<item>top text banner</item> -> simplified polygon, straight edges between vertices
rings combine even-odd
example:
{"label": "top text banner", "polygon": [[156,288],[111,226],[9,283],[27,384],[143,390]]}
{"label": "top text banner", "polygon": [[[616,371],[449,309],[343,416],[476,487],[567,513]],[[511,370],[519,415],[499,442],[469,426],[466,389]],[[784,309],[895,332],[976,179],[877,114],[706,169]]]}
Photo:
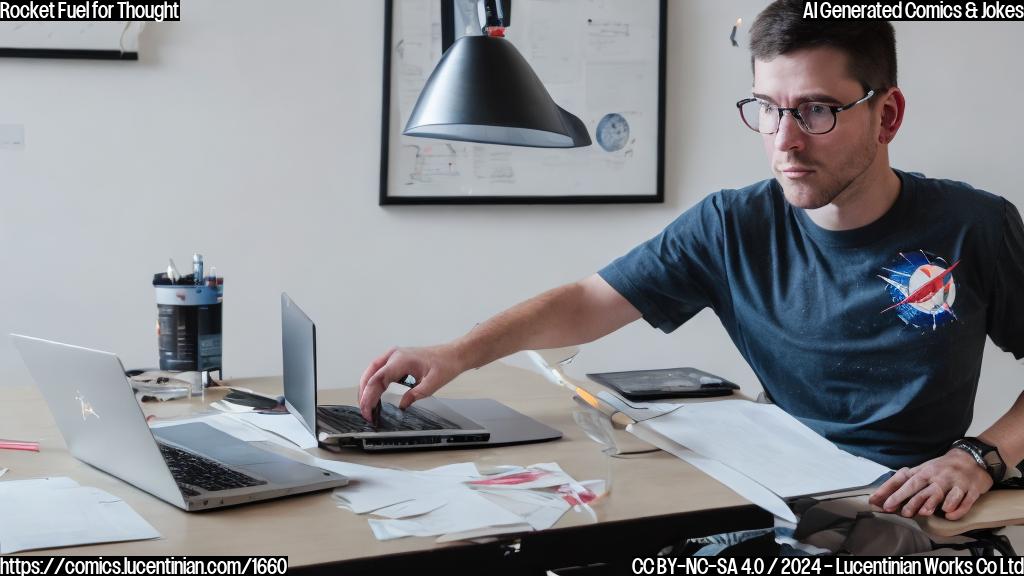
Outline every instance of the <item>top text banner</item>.
{"label": "top text banner", "polygon": [[26,0],[0,0],[0,21],[147,21],[156,22],[180,20],[180,11],[179,0],[56,0],[48,1]]}
{"label": "top text banner", "polygon": [[809,0],[804,7],[803,19],[822,20],[838,20],[842,19],[865,20],[869,19],[876,20],[957,21],[1001,21],[1024,20],[1024,1],[970,0],[911,1],[907,0],[843,1],[825,1]]}

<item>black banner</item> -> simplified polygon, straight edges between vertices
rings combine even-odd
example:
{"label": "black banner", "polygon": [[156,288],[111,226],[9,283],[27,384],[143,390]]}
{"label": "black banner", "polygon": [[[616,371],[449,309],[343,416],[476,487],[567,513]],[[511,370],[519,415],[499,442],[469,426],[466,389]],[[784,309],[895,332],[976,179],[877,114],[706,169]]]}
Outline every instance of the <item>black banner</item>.
{"label": "black banner", "polygon": [[143,556],[99,556],[95,557],[75,556],[23,556],[0,556],[0,576],[83,575],[101,576],[112,575],[250,575],[257,576],[287,574],[289,561],[283,556],[263,556],[241,557],[219,556],[169,556],[165,557]]}
{"label": "black banner", "polygon": [[928,556],[922,557],[853,557],[843,556],[813,557],[663,557],[635,558],[628,567],[624,566],[617,567],[621,573],[640,575],[752,575],[821,575],[826,574],[849,575],[903,575],[907,574],[924,575],[990,575],[1001,574],[1024,575],[1024,557]]}

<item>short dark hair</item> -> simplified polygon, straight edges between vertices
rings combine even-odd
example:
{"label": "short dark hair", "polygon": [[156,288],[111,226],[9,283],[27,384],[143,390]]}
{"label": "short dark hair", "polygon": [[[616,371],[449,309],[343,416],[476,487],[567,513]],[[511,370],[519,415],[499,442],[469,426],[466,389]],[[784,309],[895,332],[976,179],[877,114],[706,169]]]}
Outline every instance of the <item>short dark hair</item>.
{"label": "short dark hair", "polygon": [[897,65],[894,28],[887,20],[834,20],[804,19],[806,0],[777,0],[764,9],[757,17],[750,31],[750,46],[752,57],[752,67],[755,60],[767,61],[798,50],[817,47],[830,47],[844,52],[848,57],[850,75],[861,83],[865,89],[884,90],[897,85]]}

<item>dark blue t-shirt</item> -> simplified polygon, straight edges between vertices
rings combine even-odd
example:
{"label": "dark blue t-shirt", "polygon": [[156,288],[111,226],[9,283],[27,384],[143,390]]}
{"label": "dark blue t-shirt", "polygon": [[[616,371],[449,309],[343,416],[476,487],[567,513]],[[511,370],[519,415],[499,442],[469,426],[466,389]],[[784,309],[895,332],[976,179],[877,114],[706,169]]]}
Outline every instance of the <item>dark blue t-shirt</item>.
{"label": "dark blue t-shirt", "polygon": [[911,466],[944,453],[955,439],[963,436],[971,421],[986,335],[1017,358],[1024,357],[1024,228],[1018,210],[1005,199],[960,183],[896,171],[903,185],[894,206],[877,221],[856,230],[829,231],[814,224],[803,210],[788,205],[776,180],[767,180],[739,190],[723,190],[708,197],[674,221],[663,232],[602,269],[599,274],[639,310],[651,325],[669,333],[707,306],[713,310],[775,404],[844,449],[891,467]]}

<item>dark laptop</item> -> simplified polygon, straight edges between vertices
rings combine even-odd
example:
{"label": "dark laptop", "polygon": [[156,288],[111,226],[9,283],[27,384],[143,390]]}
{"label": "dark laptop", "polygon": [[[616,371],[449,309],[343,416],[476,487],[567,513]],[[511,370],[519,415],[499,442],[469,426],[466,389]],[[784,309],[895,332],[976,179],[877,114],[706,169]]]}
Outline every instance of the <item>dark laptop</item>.
{"label": "dark laptop", "polygon": [[316,437],[321,444],[328,446],[351,446],[373,451],[512,444],[550,440],[560,438],[560,432],[492,400],[486,399],[455,400],[430,397],[420,400],[403,412],[390,400],[398,400],[395,396],[385,395],[378,427],[372,427],[362,416],[357,406],[341,405],[317,405],[316,344],[316,327],[312,321],[287,294],[281,293],[283,372],[285,405]]}

